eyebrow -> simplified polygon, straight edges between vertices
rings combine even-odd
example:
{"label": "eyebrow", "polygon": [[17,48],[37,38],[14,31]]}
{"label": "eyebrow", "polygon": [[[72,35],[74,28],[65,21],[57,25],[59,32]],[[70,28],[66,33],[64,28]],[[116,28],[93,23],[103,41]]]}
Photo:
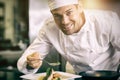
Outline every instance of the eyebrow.
{"label": "eyebrow", "polygon": [[[52,15],[56,16],[62,16],[60,14],[56,13]],[[64,12],[68,12],[73,9],[71,8],[70,8]]]}
{"label": "eyebrow", "polygon": [[66,12],[67,12],[73,9],[71,8],[65,11]]}
{"label": "eyebrow", "polygon": [[[67,12],[73,9],[71,8],[65,11],[66,12]],[[56,14],[52,14],[55,15],[60,15],[58,13],[54,13]]]}

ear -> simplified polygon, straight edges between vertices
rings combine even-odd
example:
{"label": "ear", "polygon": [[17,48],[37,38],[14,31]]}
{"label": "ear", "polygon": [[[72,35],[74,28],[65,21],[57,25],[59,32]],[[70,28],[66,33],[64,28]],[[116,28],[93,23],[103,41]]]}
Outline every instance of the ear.
{"label": "ear", "polygon": [[82,13],[83,12],[83,8],[82,3],[79,3],[77,6],[79,12]]}

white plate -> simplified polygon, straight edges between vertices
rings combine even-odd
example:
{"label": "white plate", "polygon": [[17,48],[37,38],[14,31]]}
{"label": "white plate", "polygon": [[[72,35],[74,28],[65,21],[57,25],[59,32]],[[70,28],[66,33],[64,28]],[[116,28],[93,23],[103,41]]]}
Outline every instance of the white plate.
{"label": "white plate", "polygon": [[[21,76],[20,77],[24,79],[33,80],[39,80],[37,79],[41,76],[43,76],[47,73],[38,73],[36,74],[29,74]],[[74,80],[74,78],[80,78],[81,76],[69,73],[57,71],[54,72],[60,73],[59,74],[64,76],[68,78],[64,79],[65,80]]]}

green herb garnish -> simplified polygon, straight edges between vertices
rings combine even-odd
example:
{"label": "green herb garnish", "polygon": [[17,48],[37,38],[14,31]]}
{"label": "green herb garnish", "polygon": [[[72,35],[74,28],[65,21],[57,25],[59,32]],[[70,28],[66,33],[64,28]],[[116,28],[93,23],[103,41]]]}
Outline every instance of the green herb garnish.
{"label": "green herb garnish", "polygon": [[48,68],[46,71],[46,77],[45,75],[44,80],[47,80],[49,76],[50,76],[52,72],[52,68]]}

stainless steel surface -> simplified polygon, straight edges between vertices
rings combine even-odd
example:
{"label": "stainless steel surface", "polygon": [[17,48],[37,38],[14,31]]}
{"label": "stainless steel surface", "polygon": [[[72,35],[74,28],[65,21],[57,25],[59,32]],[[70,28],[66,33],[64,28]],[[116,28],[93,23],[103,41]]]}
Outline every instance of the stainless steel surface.
{"label": "stainless steel surface", "polygon": [[60,62],[57,62],[51,63],[45,60],[43,61],[47,62],[47,63],[52,66],[56,66],[60,65]]}
{"label": "stainless steel surface", "polygon": [[[50,62],[44,59],[42,61],[46,62],[48,65],[52,66],[56,66],[60,65],[60,62],[59,61],[55,62]],[[37,59],[40,60],[42,59]]]}

